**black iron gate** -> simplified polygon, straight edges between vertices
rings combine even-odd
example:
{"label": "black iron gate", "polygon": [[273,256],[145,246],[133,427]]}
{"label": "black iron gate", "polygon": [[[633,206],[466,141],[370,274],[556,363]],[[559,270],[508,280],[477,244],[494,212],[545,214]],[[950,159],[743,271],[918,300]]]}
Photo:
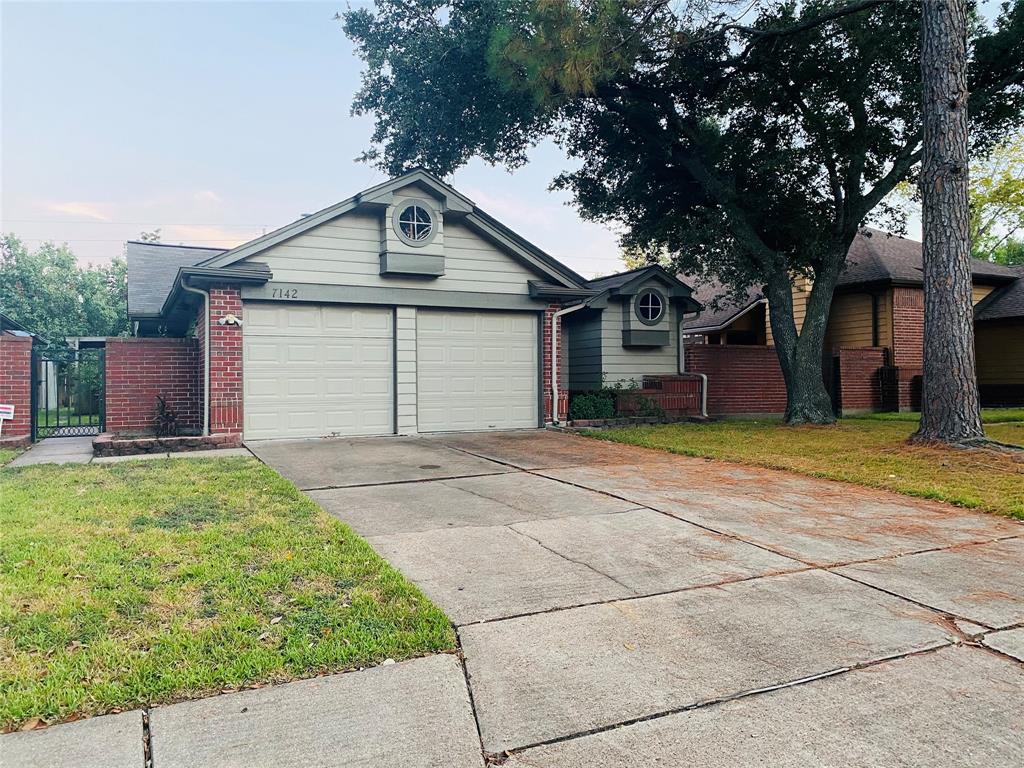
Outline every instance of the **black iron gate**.
{"label": "black iron gate", "polygon": [[104,379],[105,375],[105,349],[92,349],[50,348],[33,352],[32,369],[32,440],[36,441],[51,437],[68,437],[96,435],[104,431],[105,417]]}

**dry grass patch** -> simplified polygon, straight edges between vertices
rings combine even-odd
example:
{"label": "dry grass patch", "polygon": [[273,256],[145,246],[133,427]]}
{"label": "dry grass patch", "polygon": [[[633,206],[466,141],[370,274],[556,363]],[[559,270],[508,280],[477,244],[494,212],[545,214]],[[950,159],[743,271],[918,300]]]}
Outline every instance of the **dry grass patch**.
{"label": "dry grass patch", "polygon": [[[967,451],[908,445],[906,440],[916,428],[916,421],[901,419],[846,419],[831,427],[788,427],[772,420],[731,420],[706,424],[683,424],[613,430],[594,434],[598,438],[690,455],[750,464],[865,485],[1007,515],[1024,519],[1024,459],[988,450]],[[1024,422],[999,422],[985,425],[988,436],[1002,442],[1024,446]]]}
{"label": "dry grass patch", "polygon": [[35,466],[0,471],[0,727],[11,728],[38,719],[47,722],[205,695],[229,688],[309,676],[454,648],[454,634],[447,617],[348,528],[325,513],[279,475],[250,458],[206,460],[182,459],[99,465]]}

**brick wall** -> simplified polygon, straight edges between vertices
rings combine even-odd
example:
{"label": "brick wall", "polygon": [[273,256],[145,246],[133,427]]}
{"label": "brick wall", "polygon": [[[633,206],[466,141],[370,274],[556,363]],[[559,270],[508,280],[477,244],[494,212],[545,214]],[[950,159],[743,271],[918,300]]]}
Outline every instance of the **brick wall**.
{"label": "brick wall", "polygon": [[774,347],[734,345],[686,345],[684,353],[686,373],[704,373],[708,380],[707,405],[709,415],[758,414],[780,414],[785,412],[787,401],[785,384]]}
{"label": "brick wall", "polygon": [[190,338],[108,338],[106,342],[105,387],[106,431],[114,433],[136,433],[152,431],[157,395],[163,396],[171,409],[177,413],[179,428],[196,434],[202,427],[202,382],[198,342]]}
{"label": "brick wall", "polygon": [[898,287],[893,289],[893,345],[892,349],[893,357],[892,364],[899,367],[918,368],[923,367],[924,299],[923,289],[919,288]]}
{"label": "brick wall", "polygon": [[921,398],[923,375],[923,367],[899,366],[897,370],[898,380],[898,407],[900,411],[919,411],[921,407]]}
{"label": "brick wall", "polygon": [[[210,300],[210,422],[209,429],[211,433],[241,434],[243,429],[243,364],[242,327],[235,325],[219,325],[218,321],[226,315],[231,314],[242,320],[242,306],[240,290],[237,286],[216,285],[209,288]],[[203,336],[201,327],[198,335]]]}
{"label": "brick wall", "polygon": [[[555,313],[560,309],[559,305],[548,305],[544,312],[542,347],[542,374],[543,384],[544,422],[549,424],[552,420],[552,379],[551,336]],[[560,421],[565,421],[568,413],[568,405],[569,399],[564,377],[560,376],[558,409]],[[559,343],[558,367],[561,371],[565,369],[566,351],[564,335],[562,331],[562,321],[559,317],[557,330]]]}
{"label": "brick wall", "polygon": [[851,412],[882,409],[883,403],[879,371],[886,364],[887,350],[881,347],[865,347],[861,348],[842,348],[838,349],[839,367],[838,377],[840,406],[843,412]]}
{"label": "brick wall", "polygon": [[15,418],[9,421],[5,420],[0,435],[0,442],[5,445],[23,445],[29,443],[31,436],[31,387],[32,341],[31,337],[12,336],[0,334],[0,404],[15,405]]}

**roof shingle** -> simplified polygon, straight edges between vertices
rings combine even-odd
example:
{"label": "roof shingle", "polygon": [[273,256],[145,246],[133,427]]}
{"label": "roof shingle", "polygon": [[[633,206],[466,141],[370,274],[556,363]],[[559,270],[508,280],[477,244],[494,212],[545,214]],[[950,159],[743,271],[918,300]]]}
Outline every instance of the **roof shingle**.
{"label": "roof shingle", "polygon": [[158,314],[173,286],[174,281],[181,267],[194,266],[226,251],[221,249],[129,241],[126,250],[128,277],[128,316]]}

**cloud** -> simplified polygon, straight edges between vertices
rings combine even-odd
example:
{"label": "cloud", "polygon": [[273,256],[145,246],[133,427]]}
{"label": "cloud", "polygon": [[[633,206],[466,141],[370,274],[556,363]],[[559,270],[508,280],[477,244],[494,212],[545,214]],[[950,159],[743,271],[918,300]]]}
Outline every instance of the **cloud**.
{"label": "cloud", "polygon": [[85,217],[93,220],[102,221],[109,221],[110,217],[101,211],[101,205],[97,204],[71,201],[71,202],[46,203],[46,209],[53,212],[79,217]]}
{"label": "cloud", "polygon": [[194,201],[198,203],[211,203],[218,204],[223,202],[223,199],[214,191],[207,189],[196,191],[193,196]]}
{"label": "cloud", "polygon": [[257,230],[249,231],[225,228],[215,225],[169,225],[161,228],[161,240],[166,243],[180,243],[188,245],[204,245],[220,248],[230,248],[260,236],[262,232]]}

